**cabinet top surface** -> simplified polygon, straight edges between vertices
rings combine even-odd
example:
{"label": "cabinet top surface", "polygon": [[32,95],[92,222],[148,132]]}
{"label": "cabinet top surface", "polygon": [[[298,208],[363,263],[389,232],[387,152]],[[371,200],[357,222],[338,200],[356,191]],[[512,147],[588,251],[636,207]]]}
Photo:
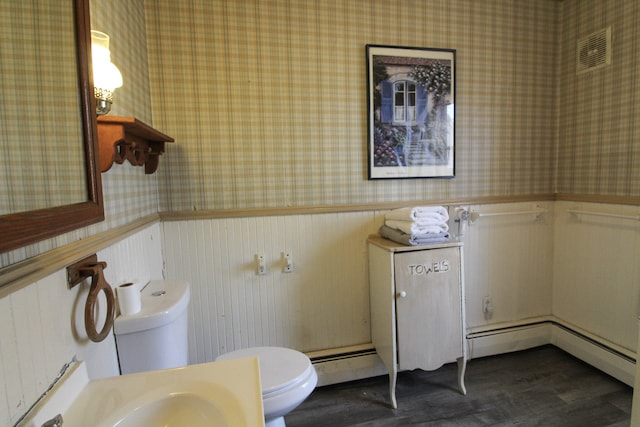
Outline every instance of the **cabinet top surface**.
{"label": "cabinet top surface", "polygon": [[428,250],[451,247],[461,247],[463,243],[456,240],[452,240],[442,243],[426,245],[406,246],[384,238],[377,234],[373,234],[368,237],[368,242],[391,252],[403,252],[424,250]]}

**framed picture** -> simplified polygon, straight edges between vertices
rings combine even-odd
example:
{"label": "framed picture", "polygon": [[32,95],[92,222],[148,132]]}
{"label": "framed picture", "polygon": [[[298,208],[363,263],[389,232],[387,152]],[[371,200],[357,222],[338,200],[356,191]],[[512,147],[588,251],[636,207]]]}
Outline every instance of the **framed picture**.
{"label": "framed picture", "polygon": [[453,178],[455,174],[455,50],[367,45],[368,129],[368,160],[369,179],[412,178]]}

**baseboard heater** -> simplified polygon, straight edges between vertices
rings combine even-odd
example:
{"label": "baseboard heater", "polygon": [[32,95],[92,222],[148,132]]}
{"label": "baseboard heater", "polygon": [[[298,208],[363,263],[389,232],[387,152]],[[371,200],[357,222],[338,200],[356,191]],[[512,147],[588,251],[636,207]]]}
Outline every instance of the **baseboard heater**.
{"label": "baseboard heater", "polygon": [[368,343],[354,346],[329,349],[315,352],[307,353],[318,375],[318,386],[328,385],[383,375],[387,373],[386,369],[382,363],[374,348],[372,343]]}
{"label": "baseboard heater", "polygon": [[575,329],[557,321],[550,319],[523,323],[490,329],[482,331],[467,333],[466,337],[468,340],[482,337],[486,337],[503,334],[539,326],[549,325],[557,327],[581,339],[631,363],[635,364],[637,359],[629,354],[624,352]]}
{"label": "baseboard heater", "polygon": [[[470,360],[474,358],[496,355],[551,344],[623,382],[632,386],[635,373],[636,354],[598,337],[550,317],[544,317],[521,322],[516,322],[488,327],[484,329],[467,332],[466,337],[469,348],[468,356]],[[319,379],[318,385],[326,385],[383,375],[388,372],[377,355],[372,343],[336,348],[306,353],[316,369]]]}
{"label": "baseboard heater", "polygon": [[340,349],[335,349],[339,352],[326,354],[319,355],[307,354],[313,364],[342,360],[376,354],[375,348],[372,346],[367,348],[351,351],[346,351],[340,352]]}
{"label": "baseboard heater", "polygon": [[638,358],[625,353],[606,344],[560,323],[551,321],[551,323],[555,326],[560,328],[567,332],[572,334],[612,354],[621,358],[630,363],[636,364]]}
{"label": "baseboard heater", "polygon": [[507,326],[500,326],[489,328],[485,330],[474,332],[467,332],[466,339],[471,339],[496,335],[513,332],[519,330],[539,326],[552,324],[555,323],[551,320],[542,320],[536,321],[523,323],[511,324]]}
{"label": "baseboard heater", "polygon": [[470,359],[500,354],[532,348],[542,345],[551,344],[628,385],[633,386],[636,368],[636,353],[573,325],[568,324],[552,316],[542,318],[530,319],[530,321],[517,322],[489,327],[482,330],[471,331],[466,334]]}

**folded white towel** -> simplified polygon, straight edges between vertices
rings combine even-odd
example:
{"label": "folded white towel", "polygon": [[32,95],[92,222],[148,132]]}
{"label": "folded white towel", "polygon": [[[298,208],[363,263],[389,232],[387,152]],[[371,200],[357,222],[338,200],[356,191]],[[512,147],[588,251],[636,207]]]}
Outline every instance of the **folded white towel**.
{"label": "folded white towel", "polygon": [[[436,225],[447,224],[447,219],[437,214],[426,214],[409,221],[421,226],[432,225]],[[398,220],[396,219],[392,219],[386,218],[386,220]]]}
{"label": "folded white towel", "polygon": [[444,221],[448,221],[449,218],[448,211],[444,206],[420,206],[418,207],[411,207],[395,209],[384,215],[386,219],[411,221],[423,217],[429,217],[438,216],[444,219]]}
{"label": "folded white towel", "polygon": [[382,225],[379,230],[379,234],[383,237],[392,241],[406,245],[426,245],[430,244],[443,243],[449,240],[449,233],[432,234],[415,236],[404,233],[399,230],[393,229],[385,225]]}
{"label": "folded white towel", "polygon": [[385,225],[393,229],[399,230],[407,234],[414,235],[437,234],[449,231],[448,225],[445,221],[438,224],[431,224],[421,225],[413,221],[395,220],[386,220]]}

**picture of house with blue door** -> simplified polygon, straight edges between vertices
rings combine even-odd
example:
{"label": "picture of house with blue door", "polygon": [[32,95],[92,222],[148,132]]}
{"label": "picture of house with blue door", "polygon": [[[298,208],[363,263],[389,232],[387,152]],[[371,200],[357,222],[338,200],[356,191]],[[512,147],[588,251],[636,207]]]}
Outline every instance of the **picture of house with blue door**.
{"label": "picture of house with blue door", "polygon": [[372,166],[377,167],[445,166],[450,164],[453,156],[453,126],[452,61],[440,58],[384,55],[372,55],[372,73],[373,129]]}

